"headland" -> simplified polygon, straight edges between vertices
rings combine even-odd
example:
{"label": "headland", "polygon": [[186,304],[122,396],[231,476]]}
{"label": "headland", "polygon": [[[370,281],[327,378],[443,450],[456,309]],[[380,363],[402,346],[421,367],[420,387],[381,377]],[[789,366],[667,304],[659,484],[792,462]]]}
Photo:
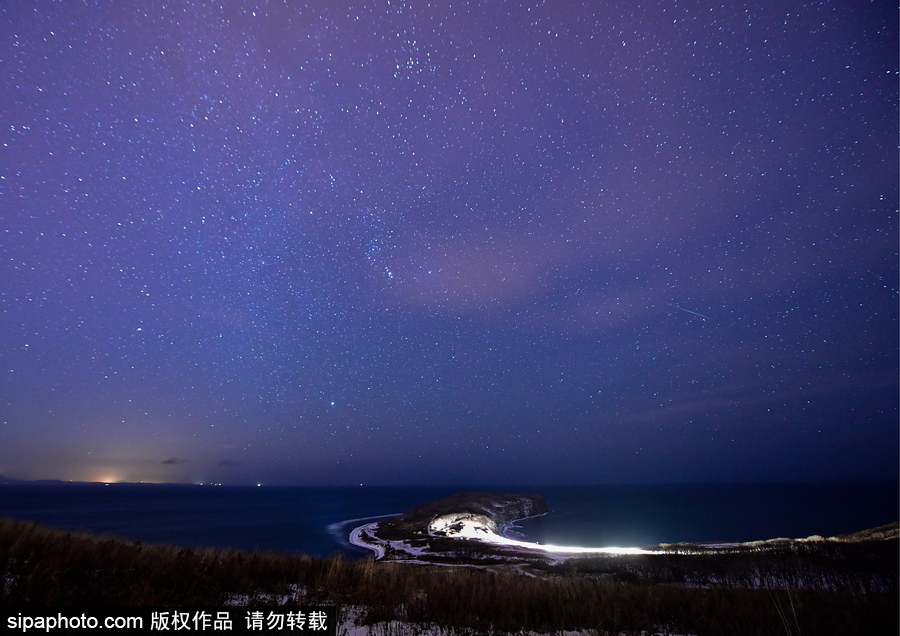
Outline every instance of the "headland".
{"label": "headland", "polygon": [[[737,543],[668,543],[646,546],[567,546],[540,544],[511,538],[507,533],[518,521],[548,513],[547,504],[541,496],[489,492],[459,493],[448,498],[414,507],[399,515],[370,522],[354,528],[350,536],[351,544],[373,551],[377,560],[434,565],[461,565],[494,569],[512,568],[536,573],[575,569],[581,572],[597,572],[616,578],[626,573],[643,578],[673,580],[672,570],[684,570],[679,577],[691,579],[690,570],[700,571],[699,580],[707,580],[706,571],[717,563],[722,572],[717,578],[744,578],[744,571],[769,572],[771,581],[790,579],[784,575],[787,569],[808,566],[820,574],[837,563],[844,569],[879,559],[881,554],[895,554],[900,532],[900,523],[844,535],[829,537],[779,538]],[[730,563],[728,572],[720,566]]]}

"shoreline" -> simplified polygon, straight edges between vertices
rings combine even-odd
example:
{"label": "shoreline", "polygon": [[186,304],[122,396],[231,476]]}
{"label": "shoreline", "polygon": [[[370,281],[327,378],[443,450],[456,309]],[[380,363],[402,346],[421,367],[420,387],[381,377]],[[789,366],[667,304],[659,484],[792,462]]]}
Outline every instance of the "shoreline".
{"label": "shoreline", "polygon": [[[562,561],[574,555],[632,555],[655,554],[671,554],[676,552],[663,549],[657,550],[648,550],[643,548],[614,546],[600,548],[577,546],[559,546],[551,544],[540,544],[512,539],[504,535],[484,530],[480,526],[466,524],[466,531],[446,536],[460,540],[473,540],[496,546],[506,546],[528,552],[536,552]],[[374,535],[378,525],[377,521],[354,528],[349,534],[348,541],[352,545],[374,552],[376,560],[382,560],[386,555],[385,543]],[[404,549],[399,544],[402,542],[386,542],[393,548],[409,553],[409,549]],[[418,556],[426,556],[426,551],[417,549]],[[534,517],[525,517],[515,521]],[[436,539],[438,535],[431,534]],[[738,544],[728,544],[733,546]]]}
{"label": "shoreline", "polygon": [[[649,550],[644,548],[611,546],[603,547],[568,546],[538,543],[511,538],[509,534],[519,522],[545,515],[549,512],[543,499],[536,496],[506,495],[495,493],[469,493],[417,507],[399,515],[385,515],[378,520],[354,527],[349,534],[348,541],[351,545],[373,552],[376,560],[401,560],[407,562],[430,562],[457,557],[456,553],[471,548],[473,542],[492,553],[491,557],[512,565],[519,562],[548,561],[552,563],[561,563],[574,556],[628,556],[665,553],[666,549]],[[398,532],[393,528],[395,536],[378,536],[382,529],[381,522],[387,519],[404,529]]]}
{"label": "shoreline", "polygon": [[803,545],[850,544],[864,541],[897,538],[898,532],[897,523],[860,532],[830,537],[815,535],[804,538],[780,538],[742,542],[691,542],[663,543],[642,547],[606,546],[602,547],[543,544],[511,538],[509,534],[518,522],[548,514],[545,502],[538,496],[507,495],[496,493],[463,493],[440,501],[415,507],[400,515],[384,515],[380,519],[353,528],[348,538],[351,545],[373,552],[376,560],[415,563],[506,566],[519,567],[526,565],[558,566],[593,558],[622,558],[631,556],[720,555],[788,549],[796,550]]}
{"label": "shoreline", "polygon": [[348,539],[350,544],[362,548],[375,552],[375,559],[379,560],[383,559],[385,555],[385,548],[377,543],[371,543],[364,540],[362,535],[370,533],[376,529],[378,522],[371,522],[371,523],[356,527],[351,532]]}
{"label": "shoreline", "polygon": [[[135,606],[168,607],[267,606],[336,605],[338,633],[372,636],[383,633],[462,635],[486,633],[511,635],[590,634],[600,625],[613,627],[602,634],[651,633],[679,634],[726,633],[742,636],[781,633],[788,615],[800,634],[897,633],[897,532],[880,531],[891,540],[877,541],[877,532],[869,531],[856,543],[807,543],[775,550],[673,557],[622,557],[591,559],[555,566],[532,561],[504,562],[474,553],[442,561],[406,560],[431,567],[400,567],[371,559],[350,561],[335,555],[326,559],[269,552],[182,548],[72,532],[8,518],[0,520],[0,559],[4,564],[4,599],[11,606],[51,607]],[[367,542],[377,520],[361,526],[357,538]],[[459,542],[439,536],[444,545]]]}

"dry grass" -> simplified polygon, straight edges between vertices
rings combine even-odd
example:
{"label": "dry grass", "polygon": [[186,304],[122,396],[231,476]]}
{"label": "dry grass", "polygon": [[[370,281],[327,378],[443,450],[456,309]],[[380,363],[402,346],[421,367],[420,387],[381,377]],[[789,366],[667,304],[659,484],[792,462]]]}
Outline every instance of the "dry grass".
{"label": "dry grass", "polygon": [[[898,601],[895,575],[892,590],[868,592],[800,587],[777,589],[749,589],[730,582],[702,587],[673,583],[672,568],[688,575],[696,568],[690,560],[660,562],[655,575],[636,560],[633,583],[602,576],[558,572],[534,578],[514,572],[355,561],[227,550],[200,550],[153,545],[51,529],[28,522],[5,519],[0,520],[0,601],[3,605],[160,606],[220,606],[236,598],[246,598],[250,604],[331,604],[364,608],[363,619],[368,622],[400,620],[465,628],[477,633],[597,629],[599,633],[626,634],[669,632],[702,635],[842,634],[898,634]],[[722,569],[709,560],[707,568]],[[896,576],[896,556],[891,565]]]}

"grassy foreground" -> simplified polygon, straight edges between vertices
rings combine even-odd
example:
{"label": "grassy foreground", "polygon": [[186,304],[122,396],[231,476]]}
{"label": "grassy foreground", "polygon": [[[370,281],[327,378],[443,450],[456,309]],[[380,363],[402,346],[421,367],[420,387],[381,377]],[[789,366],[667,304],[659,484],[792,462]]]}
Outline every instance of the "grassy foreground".
{"label": "grassy foreground", "polygon": [[[325,560],[301,555],[168,547],[47,528],[30,522],[0,518],[0,603],[9,606],[135,606],[220,606],[226,604],[335,604],[339,611],[361,608],[360,621],[367,623],[395,620],[460,628],[460,633],[483,633],[596,629],[598,634],[725,634],[742,635],[811,634],[870,635],[898,634],[897,541],[882,546],[876,556],[882,582],[869,589],[842,589],[833,585],[766,589],[743,587],[733,582],[698,584],[688,576],[677,583],[646,568],[646,561],[635,559],[633,568],[617,566],[633,573],[630,581],[589,568],[586,574],[565,569],[532,577],[514,571],[343,560],[339,555]],[[694,567],[688,556],[685,560],[668,560],[659,572],[692,572]]]}

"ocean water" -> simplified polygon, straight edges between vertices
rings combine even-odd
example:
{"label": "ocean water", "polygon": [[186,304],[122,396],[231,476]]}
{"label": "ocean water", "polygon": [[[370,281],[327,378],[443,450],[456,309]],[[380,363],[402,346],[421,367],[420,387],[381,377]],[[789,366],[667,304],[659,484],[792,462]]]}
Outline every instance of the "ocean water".
{"label": "ocean water", "polygon": [[540,493],[548,502],[550,514],[520,523],[520,531],[528,540],[559,545],[639,547],[661,543],[688,542],[737,542],[776,538],[800,538],[814,535],[833,536],[871,528],[900,520],[900,496],[897,482],[872,483],[681,485],[574,487],[544,487]]}
{"label": "ocean water", "polygon": [[328,556],[338,551],[355,558],[367,553],[347,543],[348,533],[364,519],[392,514],[463,491],[486,490],[542,495],[551,509],[548,515],[520,522],[513,532],[519,537],[543,543],[590,546],[638,546],[681,541],[743,541],[768,538],[842,534],[900,520],[897,482],[844,484],[789,484],[638,486],[368,487],[322,488],[286,487],[228,487],[173,485],[0,485],[0,515],[30,520],[62,528],[112,534],[149,543],[242,548]]}

